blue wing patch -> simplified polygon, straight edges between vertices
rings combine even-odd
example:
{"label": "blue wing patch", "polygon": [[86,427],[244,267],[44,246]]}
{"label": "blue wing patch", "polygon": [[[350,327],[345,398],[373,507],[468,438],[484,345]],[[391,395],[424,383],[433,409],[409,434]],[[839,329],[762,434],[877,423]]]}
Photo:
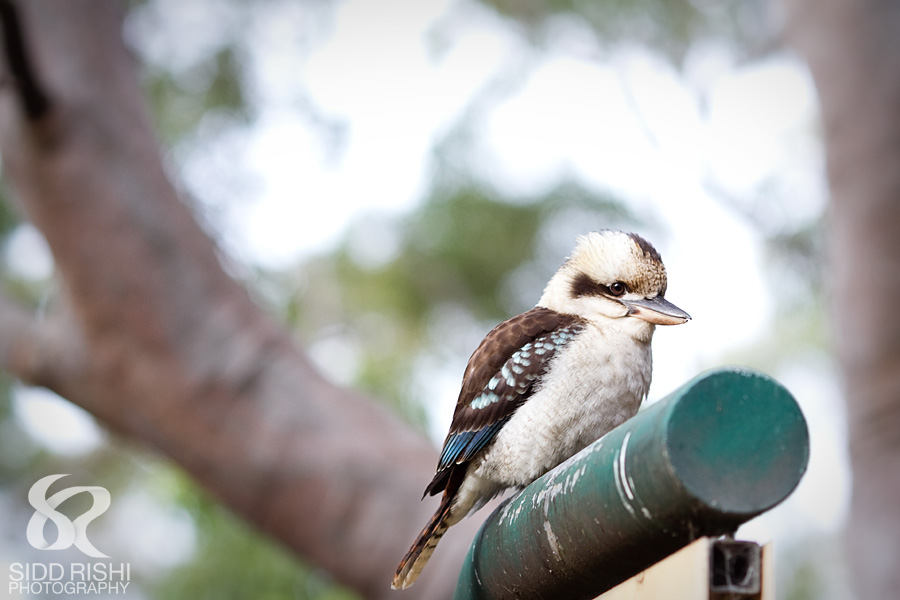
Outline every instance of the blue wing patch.
{"label": "blue wing patch", "polygon": [[466,431],[455,433],[450,435],[443,449],[438,466],[438,470],[446,468],[455,463],[459,464],[467,461],[474,457],[486,444],[492,440],[510,418],[506,417],[500,421],[491,424],[476,431]]}
{"label": "blue wing patch", "polygon": [[456,433],[450,435],[445,444],[439,462],[438,469],[442,469],[447,467],[456,462],[456,457],[460,455],[475,435],[478,432],[472,431],[464,431]]}
{"label": "blue wing patch", "polygon": [[457,463],[462,463],[471,460],[486,444],[492,440],[509,419],[509,416],[499,421],[481,429],[476,434],[466,446],[463,452],[456,460]]}

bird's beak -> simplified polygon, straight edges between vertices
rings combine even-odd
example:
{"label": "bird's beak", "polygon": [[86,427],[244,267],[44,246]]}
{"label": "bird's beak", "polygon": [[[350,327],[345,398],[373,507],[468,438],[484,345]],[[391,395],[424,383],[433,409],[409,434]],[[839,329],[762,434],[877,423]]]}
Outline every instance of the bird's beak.
{"label": "bird's beak", "polygon": [[684,323],[691,319],[690,315],[662,297],[654,297],[656,298],[631,300],[621,300],[628,309],[627,315],[635,317],[654,324],[663,325],[675,325]]}

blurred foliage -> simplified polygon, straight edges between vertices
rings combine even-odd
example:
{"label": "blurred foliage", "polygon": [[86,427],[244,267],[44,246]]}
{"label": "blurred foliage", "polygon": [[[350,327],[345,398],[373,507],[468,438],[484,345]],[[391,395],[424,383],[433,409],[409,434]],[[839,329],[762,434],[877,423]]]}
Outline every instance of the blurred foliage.
{"label": "blurred foliage", "polygon": [[500,13],[522,24],[537,44],[555,35],[554,25],[561,18],[573,18],[583,23],[604,46],[616,43],[642,44],[663,52],[676,62],[680,62],[689,47],[698,40],[711,37],[728,40],[733,44],[753,53],[770,44],[771,28],[767,22],[765,3],[756,0],[744,1],[647,0],[481,0]]}
{"label": "blurred foliage", "polygon": [[776,545],[776,558],[779,563],[779,576],[777,582],[778,598],[785,600],[819,600],[823,598],[845,599],[855,597],[850,587],[846,564],[846,546],[841,531],[828,534],[813,534],[786,547]]}
{"label": "blurred foliage", "polygon": [[148,67],[144,72],[145,86],[158,133],[166,144],[171,145],[196,128],[204,118],[218,116],[226,123],[233,125],[245,124],[250,116],[243,85],[243,75],[236,49],[226,47],[205,58],[183,73],[175,74],[159,68]]}
{"label": "blurred foliage", "polygon": [[808,563],[803,563],[793,570],[794,575],[789,583],[789,587],[785,591],[782,597],[786,600],[815,600],[823,596],[822,584],[819,578],[815,565]]}
{"label": "blurred foliage", "polygon": [[791,229],[774,232],[766,236],[768,255],[773,264],[772,279],[781,283],[787,282],[792,288],[779,295],[788,301],[785,307],[786,311],[794,312],[798,305],[823,302],[825,293],[825,275],[826,255],[824,232],[824,215],[819,215],[814,220],[803,223]]}
{"label": "blurred foliage", "polygon": [[37,447],[21,428],[13,415],[12,396],[12,380],[0,371],[0,489],[10,486],[19,480],[23,474],[29,472],[34,458],[37,453]]}
{"label": "blurred foliage", "polygon": [[0,185],[0,239],[5,239],[21,221],[20,217],[12,207],[9,201],[6,188]]}
{"label": "blurred foliage", "polygon": [[[708,190],[718,198],[720,203],[748,222],[760,235],[765,244],[766,274],[771,285],[777,286],[779,302],[776,311],[780,318],[790,320],[807,309],[815,310],[815,306],[824,302],[826,257],[825,240],[825,210],[800,212],[789,201],[795,193],[774,182],[764,182],[746,197],[737,198],[711,185]],[[819,341],[823,340],[826,316],[821,314],[821,333],[816,337]]]}

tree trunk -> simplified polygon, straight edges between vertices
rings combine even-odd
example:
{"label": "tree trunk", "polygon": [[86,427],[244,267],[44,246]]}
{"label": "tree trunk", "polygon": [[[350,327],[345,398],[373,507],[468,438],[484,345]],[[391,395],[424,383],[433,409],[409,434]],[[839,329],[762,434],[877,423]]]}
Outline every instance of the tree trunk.
{"label": "tree trunk", "polygon": [[[215,245],[201,230],[167,178],[136,75],[136,67],[121,38],[123,4],[115,0],[30,0],[13,5],[2,0],[0,9],[5,29],[7,85],[0,89],[0,145],[5,173],[17,203],[50,244],[62,290],[55,309],[40,319],[0,296],[0,365],[25,382],[47,387],[86,409],[113,430],[142,441],[172,458],[234,511],[368,598],[387,597],[394,568],[435,506],[418,500],[436,465],[437,453],[425,439],[371,400],[327,383],[313,368],[282,328],[272,322],[222,269]],[[452,593],[461,560],[478,523],[472,520],[448,535],[419,584],[404,595],[408,598],[442,598]],[[23,33],[24,54],[15,52],[16,33]]]}
{"label": "tree trunk", "polygon": [[834,300],[835,340],[845,388],[853,478],[852,508],[847,530],[849,556],[859,599],[900,598],[900,382],[900,184],[900,4],[891,0],[784,0],[788,10],[788,36],[808,61],[820,95],[831,195],[830,233]]}

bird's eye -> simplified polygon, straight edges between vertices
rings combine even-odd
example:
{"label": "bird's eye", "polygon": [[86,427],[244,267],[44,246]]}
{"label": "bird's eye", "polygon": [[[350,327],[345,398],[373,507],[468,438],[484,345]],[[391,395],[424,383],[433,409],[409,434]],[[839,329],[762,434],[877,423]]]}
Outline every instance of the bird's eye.
{"label": "bird's eye", "polygon": [[627,286],[622,282],[615,282],[609,286],[609,291],[612,296],[618,297],[623,295],[627,290]]}

